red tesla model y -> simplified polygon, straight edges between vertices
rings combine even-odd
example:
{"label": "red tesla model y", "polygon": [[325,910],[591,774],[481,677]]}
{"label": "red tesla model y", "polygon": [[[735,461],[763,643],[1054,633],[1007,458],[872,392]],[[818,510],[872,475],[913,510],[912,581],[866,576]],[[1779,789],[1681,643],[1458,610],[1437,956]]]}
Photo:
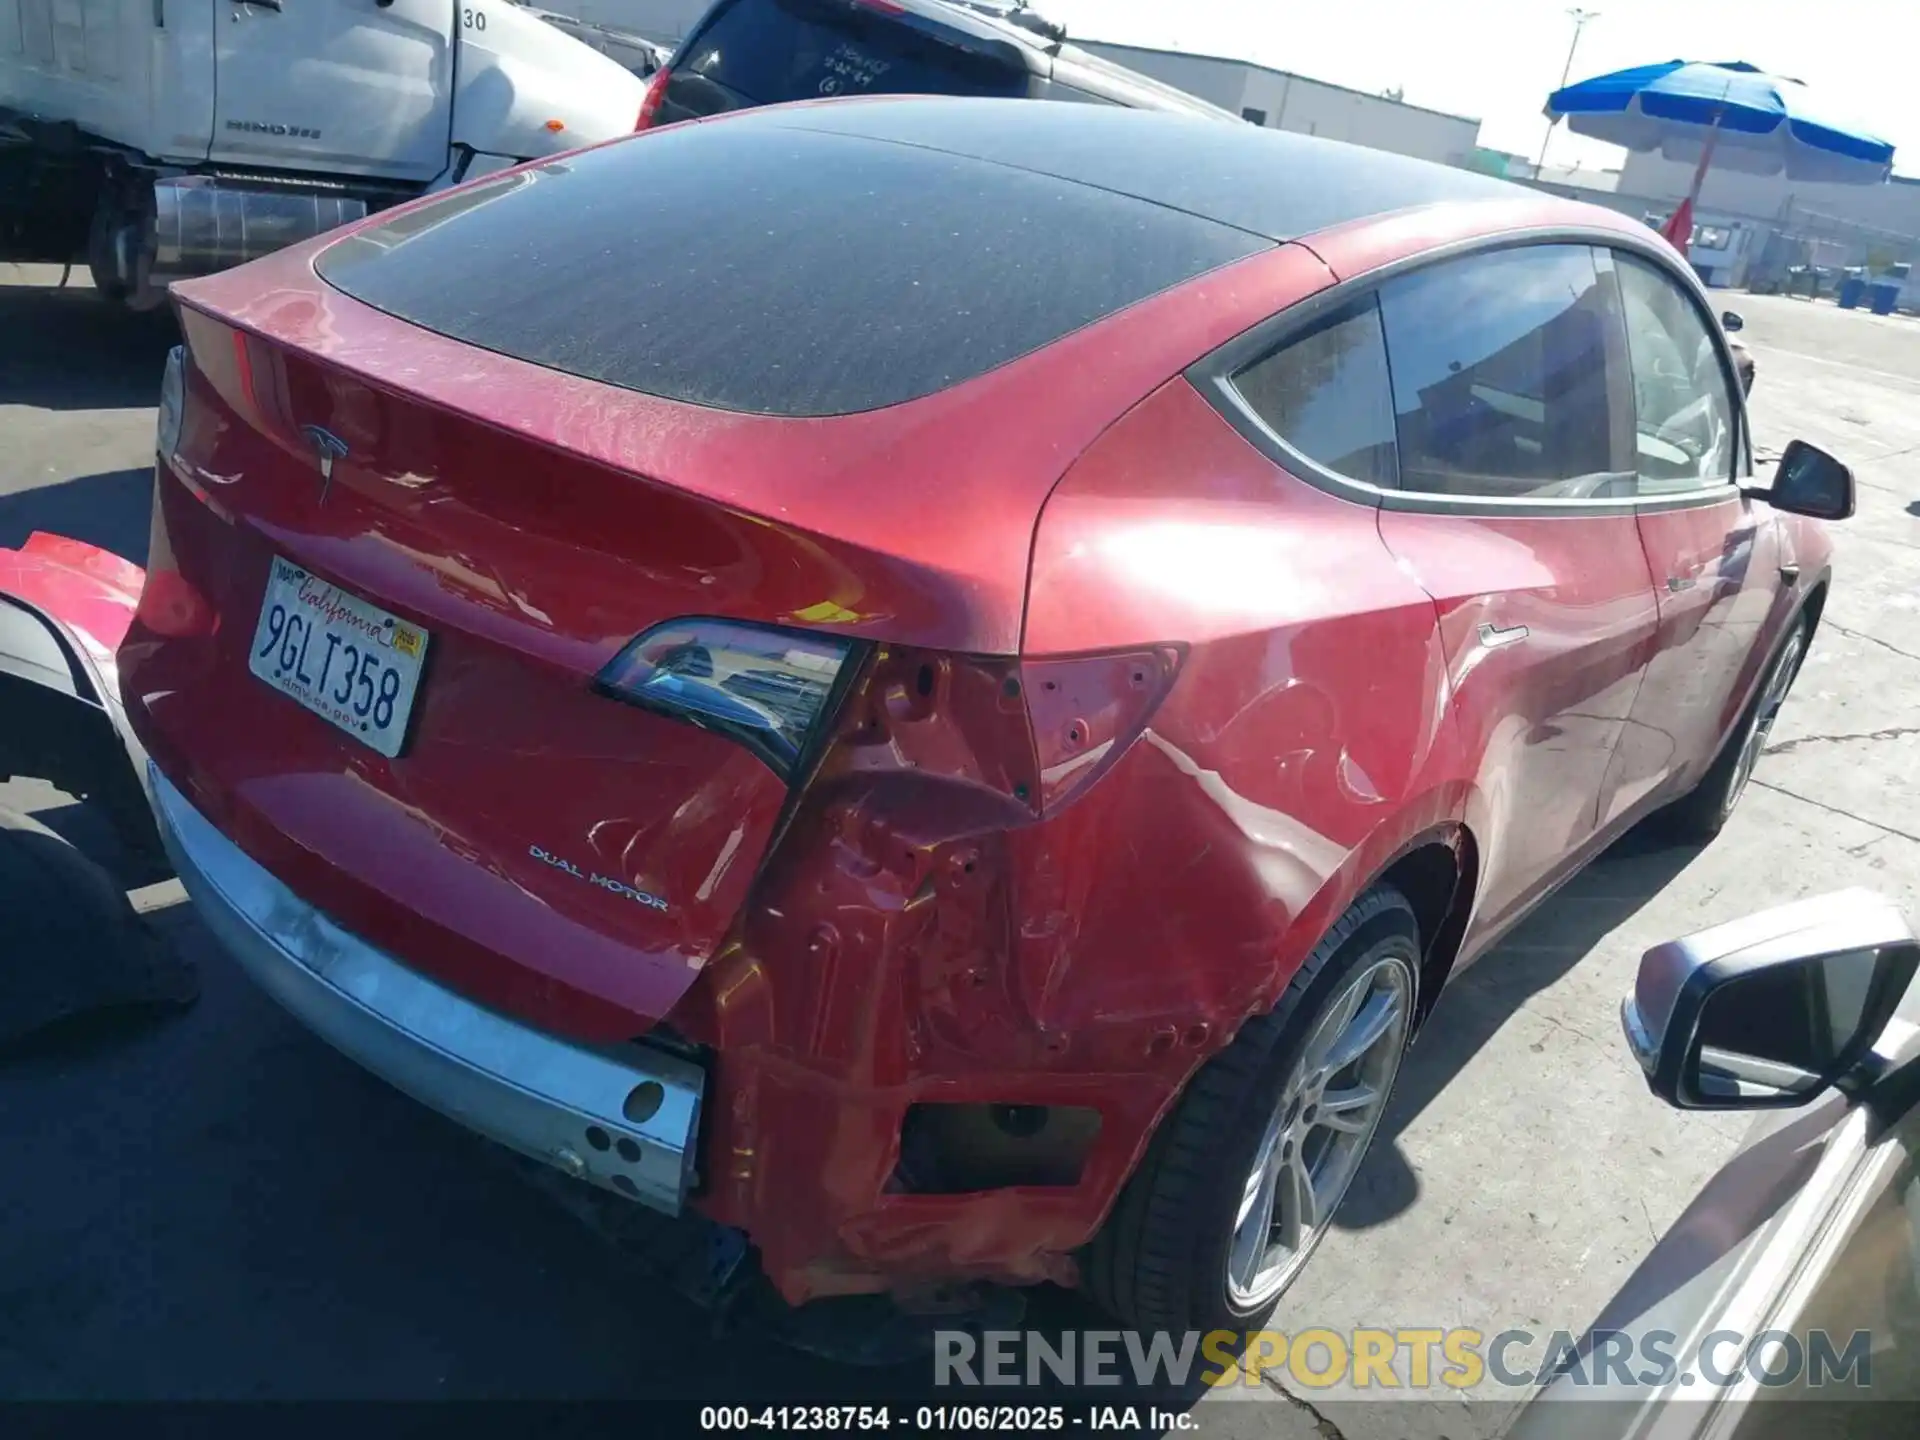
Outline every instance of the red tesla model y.
{"label": "red tesla model y", "polygon": [[1079,1284],[1136,1325],[1186,1329],[1258,1317],[1304,1264],[1365,1152],[1408,1044],[1447,980],[1612,838],[1657,809],[1679,833],[1709,837],[1732,808],[1818,620],[1830,577],[1819,517],[1850,513],[1851,474],[1802,444],[1760,481],[1723,329],[1677,256],[1638,222],[1466,173],[1310,138],[1111,107],[890,98],[761,110],[666,128],[487,179],[175,291],[185,338],[166,375],[150,576],[118,664],[165,844],[206,920],[259,983],[333,1045],[464,1124],[637,1202],[739,1229],[788,1300],[984,1280]]}

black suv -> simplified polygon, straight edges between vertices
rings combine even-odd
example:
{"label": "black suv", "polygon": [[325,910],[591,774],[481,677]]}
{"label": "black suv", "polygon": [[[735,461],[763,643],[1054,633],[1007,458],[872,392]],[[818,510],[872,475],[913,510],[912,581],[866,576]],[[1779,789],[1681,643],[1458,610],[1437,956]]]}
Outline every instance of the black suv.
{"label": "black suv", "polygon": [[1035,98],[1111,104],[1236,120],[1229,112],[1065,43],[1065,32],[1020,5],[975,0],[717,0],[680,44],[667,66],[654,74],[642,112],[640,129],[746,107],[800,100],[883,93]]}

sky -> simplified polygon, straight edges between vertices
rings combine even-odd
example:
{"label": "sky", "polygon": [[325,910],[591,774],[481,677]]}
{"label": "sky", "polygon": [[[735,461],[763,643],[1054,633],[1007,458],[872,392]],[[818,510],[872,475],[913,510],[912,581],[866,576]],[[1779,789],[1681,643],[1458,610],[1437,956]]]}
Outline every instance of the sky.
{"label": "sky", "polygon": [[[1399,86],[1407,102],[1481,119],[1481,145],[1534,158],[1548,129],[1541,108],[1562,77],[1575,27],[1564,0],[1039,0],[1035,8],[1064,24],[1073,37],[1234,56],[1373,93]],[[1740,60],[1800,80],[1820,93],[1821,103],[1896,145],[1895,172],[1920,176],[1920,9],[1914,0],[1584,0],[1594,17],[1581,32],[1570,78],[1575,81],[1629,66],[1669,60]],[[1622,151],[1566,133],[1564,126],[1555,130],[1546,163],[1596,168],[1618,165]]]}

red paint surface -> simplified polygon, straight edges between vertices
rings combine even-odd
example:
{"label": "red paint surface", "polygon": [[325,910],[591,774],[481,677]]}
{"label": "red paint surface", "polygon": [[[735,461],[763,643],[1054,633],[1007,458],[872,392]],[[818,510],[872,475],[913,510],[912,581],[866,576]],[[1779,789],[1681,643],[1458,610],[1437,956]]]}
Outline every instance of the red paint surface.
{"label": "red paint surface", "polygon": [[1619,759],[1623,786],[1712,753],[1713,744],[1746,703],[1747,682],[1757,681],[1763,642],[1778,630],[1775,600],[1780,590],[1780,517],[1763,503],[1733,495],[1719,505],[1639,515],[1637,524],[1655,584],[1661,627],[1657,653],[1634,711],[1634,730]]}
{"label": "red paint surface", "polygon": [[[1536,896],[1588,853],[1600,830],[1602,789],[1654,648],[1658,615],[1648,566],[1631,515],[1501,517],[1381,511],[1379,536],[1413,579],[1434,598],[1462,745],[1473,762],[1465,821],[1479,842],[1483,874],[1476,898],[1476,930],[1489,932],[1515,920]],[[1526,626],[1524,641],[1491,647],[1481,639],[1482,625],[1500,632]]]}
{"label": "red paint surface", "polygon": [[[1477,880],[1469,956],[1622,822],[1669,792],[1718,740],[1703,724],[1618,814],[1609,769],[1661,646],[1677,655],[1724,615],[1754,629],[1723,644],[1733,698],[1757,670],[1738,645],[1771,638],[1793,602],[1758,558],[1700,622],[1660,602],[1634,517],[1550,521],[1388,513],[1308,487],[1242,439],[1180,375],[1215,346],[1342,275],[1501,225],[1615,222],[1545,199],[1478,217],[1453,209],[1348,228],[1240,262],[944,393],[884,412],[817,421],[726,415],[610,389],[435,338],[356,304],[315,280],[308,246],[178,288],[194,362],[180,452],[159,474],[152,583],[121,652],[124,695],[138,732],[166,773],[263,865],[366,938],[532,1024],[598,1041],[642,1034],[660,1017],[714,1050],[700,1204],[751,1235],[770,1274],[791,1299],[969,1276],[1073,1280],[1072,1252],[1094,1232],[1182,1082],[1278,994],[1327,925],[1391,862],[1418,844],[1446,846]],[[730,741],[592,694],[590,676],[639,630],[687,614],[815,626],[878,641],[813,779],[793,800],[771,771]],[[407,750],[386,761],[250,677],[244,651],[275,552],[428,629],[432,648]],[[941,1100],[1094,1105],[1104,1122],[1078,1185],[951,1196],[902,1194],[892,1180],[906,1107]],[[533,845],[670,900],[659,915],[528,857]],[[321,424],[348,442],[325,505],[300,425]],[[1812,527],[1782,527],[1809,584],[1825,568],[1824,541]],[[1530,626],[1534,644],[1490,653],[1477,644],[1480,624]]]}
{"label": "red paint surface", "polygon": [[144,581],[143,570],[115,554],[77,540],[34,531],[17,551],[0,549],[0,590],[21,598],[62,623],[110,678],[115,651],[129,629]]}

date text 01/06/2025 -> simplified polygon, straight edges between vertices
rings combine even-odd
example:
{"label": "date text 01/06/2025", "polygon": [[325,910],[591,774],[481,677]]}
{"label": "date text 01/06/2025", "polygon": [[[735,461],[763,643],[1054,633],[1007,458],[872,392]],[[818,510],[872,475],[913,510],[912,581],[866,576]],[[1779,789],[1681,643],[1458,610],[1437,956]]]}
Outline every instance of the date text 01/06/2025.
{"label": "date text 01/06/2025", "polygon": [[705,1406],[699,1414],[702,1432],[749,1432],[836,1433],[887,1432],[897,1429],[906,1434],[968,1433],[993,1435],[1073,1431],[1134,1431],[1144,1426],[1157,1433],[1194,1431],[1198,1426],[1192,1414],[1125,1405],[1064,1406],[1060,1405],[940,1405],[914,1407],[878,1405]]}

